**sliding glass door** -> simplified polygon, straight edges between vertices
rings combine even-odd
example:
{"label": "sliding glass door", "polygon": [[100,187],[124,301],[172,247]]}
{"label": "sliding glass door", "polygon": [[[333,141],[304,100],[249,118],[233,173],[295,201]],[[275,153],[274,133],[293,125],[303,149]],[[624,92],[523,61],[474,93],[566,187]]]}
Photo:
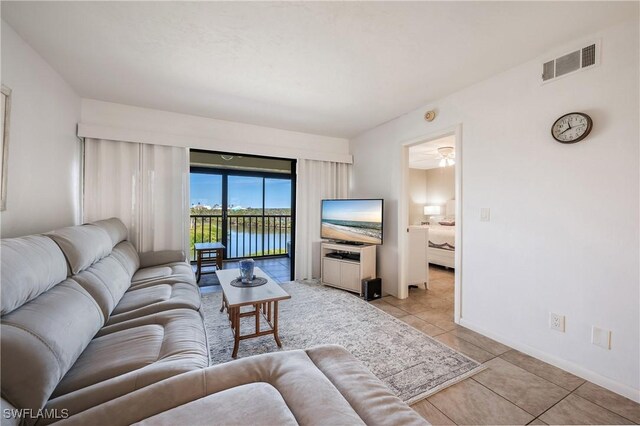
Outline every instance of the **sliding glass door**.
{"label": "sliding glass door", "polygon": [[293,246],[294,228],[293,210],[294,190],[292,183],[292,176],[287,174],[236,171],[193,167],[191,171],[191,258],[195,259],[194,244],[198,242],[222,242],[225,246],[225,259],[287,255]]}
{"label": "sliding glass door", "polygon": [[194,244],[201,242],[219,242],[224,241],[223,200],[223,175],[214,173],[195,173],[192,170],[190,177],[190,260],[195,261],[195,253]]}

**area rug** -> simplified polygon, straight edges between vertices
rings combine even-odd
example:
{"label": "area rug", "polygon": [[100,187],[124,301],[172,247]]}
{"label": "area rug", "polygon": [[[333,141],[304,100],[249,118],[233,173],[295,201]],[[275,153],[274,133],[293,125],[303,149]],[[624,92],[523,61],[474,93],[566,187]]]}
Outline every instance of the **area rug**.
{"label": "area rug", "polygon": [[[362,362],[399,397],[409,405],[484,369],[479,363],[429,337],[425,334],[388,314],[350,293],[324,286],[314,281],[297,281],[282,284],[282,288],[291,295],[291,299],[280,302],[279,334],[283,347],[279,349],[271,335],[241,341],[237,358],[282,350],[303,349],[322,344],[341,344]],[[232,361],[233,337],[226,314],[220,312],[221,296],[219,292],[203,295],[203,309],[209,342],[212,365]],[[241,323],[242,334],[252,333],[255,328],[255,318],[246,316]]]}

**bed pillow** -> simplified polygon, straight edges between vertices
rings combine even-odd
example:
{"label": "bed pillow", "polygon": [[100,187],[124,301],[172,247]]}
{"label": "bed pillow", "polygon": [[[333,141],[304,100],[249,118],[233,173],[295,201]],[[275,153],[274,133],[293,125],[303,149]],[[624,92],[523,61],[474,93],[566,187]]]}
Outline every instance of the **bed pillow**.
{"label": "bed pillow", "polygon": [[455,226],[455,220],[441,220],[443,221],[439,221],[438,223],[443,226]]}

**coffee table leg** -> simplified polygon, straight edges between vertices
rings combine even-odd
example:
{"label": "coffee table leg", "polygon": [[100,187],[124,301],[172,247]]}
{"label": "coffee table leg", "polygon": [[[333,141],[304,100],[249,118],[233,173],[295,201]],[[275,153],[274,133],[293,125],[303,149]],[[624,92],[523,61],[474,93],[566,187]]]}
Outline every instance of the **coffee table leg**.
{"label": "coffee table leg", "polygon": [[222,268],[222,259],[223,253],[222,249],[218,249],[217,251],[216,249],[216,263],[217,269],[221,270]]}
{"label": "coffee table leg", "polygon": [[281,349],[282,345],[279,338],[278,331],[278,301],[274,301],[273,304],[274,304],[273,315],[274,319],[273,324],[274,338],[277,344]]}
{"label": "coffee table leg", "polygon": [[232,328],[234,332],[234,346],[232,354],[232,358],[236,358],[239,346],[240,336],[240,318],[239,314],[240,308],[236,307],[234,308],[228,308],[228,310],[232,310]]}
{"label": "coffee table leg", "polygon": [[254,304],[255,318],[255,330],[256,334],[260,332],[260,319],[261,313],[260,308],[260,304],[256,304],[255,306]]}
{"label": "coffee table leg", "polygon": [[223,292],[222,301],[222,305],[220,309],[220,312],[223,312],[225,307],[225,296]]}

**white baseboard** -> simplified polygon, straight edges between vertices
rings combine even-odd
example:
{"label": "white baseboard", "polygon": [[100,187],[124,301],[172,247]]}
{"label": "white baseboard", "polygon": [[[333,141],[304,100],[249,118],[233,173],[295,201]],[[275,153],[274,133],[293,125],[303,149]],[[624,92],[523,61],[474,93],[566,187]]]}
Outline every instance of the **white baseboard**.
{"label": "white baseboard", "polygon": [[522,343],[516,342],[478,326],[467,320],[461,318],[459,324],[463,326],[513,348],[571,373],[575,375],[621,395],[634,401],[640,403],[640,390],[629,386],[606,377],[573,363],[538,350]]}

